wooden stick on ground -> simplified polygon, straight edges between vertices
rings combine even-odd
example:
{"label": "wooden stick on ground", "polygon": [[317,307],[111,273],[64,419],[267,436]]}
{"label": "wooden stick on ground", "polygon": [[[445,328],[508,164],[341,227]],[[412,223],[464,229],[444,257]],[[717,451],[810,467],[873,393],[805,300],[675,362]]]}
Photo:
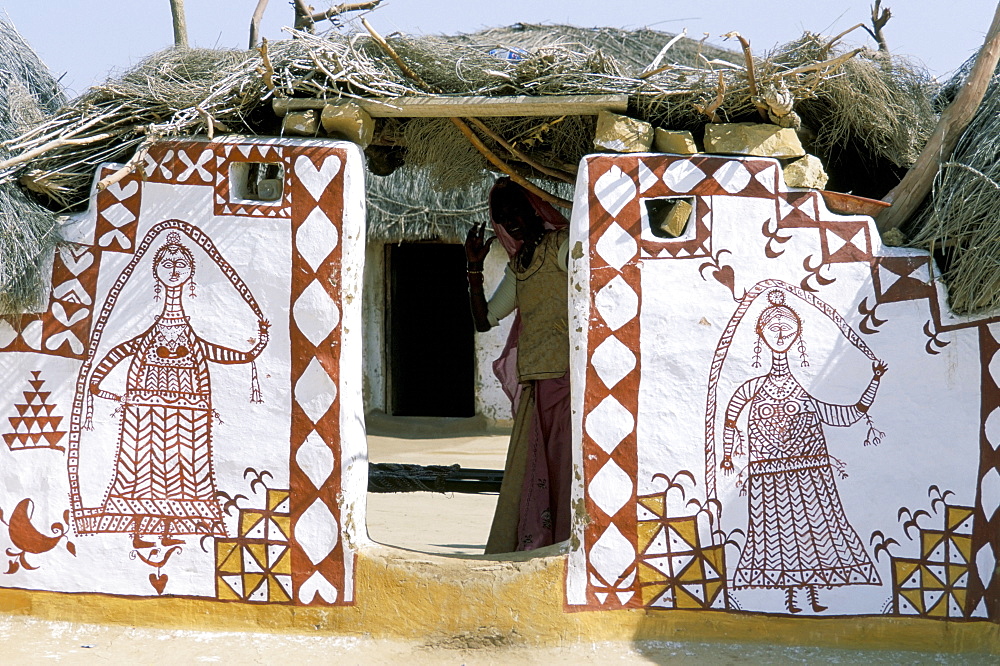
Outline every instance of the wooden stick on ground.
{"label": "wooden stick on ground", "polygon": [[900,183],[882,199],[893,204],[881,213],[876,220],[879,231],[883,233],[901,226],[914,214],[930,191],[941,163],[949,158],[962,134],[977,111],[1000,60],[1000,3],[998,5],[984,43],[965,82],[952,103],[942,114],[938,124],[913,167],[908,171]]}

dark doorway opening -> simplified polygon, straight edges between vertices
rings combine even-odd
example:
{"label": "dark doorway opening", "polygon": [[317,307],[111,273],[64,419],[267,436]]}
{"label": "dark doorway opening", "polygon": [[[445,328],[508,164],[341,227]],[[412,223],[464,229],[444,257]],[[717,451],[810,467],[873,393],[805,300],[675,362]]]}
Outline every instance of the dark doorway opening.
{"label": "dark doorway opening", "polygon": [[474,335],[465,274],[466,262],[463,245],[436,243],[405,243],[386,246],[388,275],[388,393],[390,414],[401,416],[471,417],[475,414],[474,389],[475,358]]}

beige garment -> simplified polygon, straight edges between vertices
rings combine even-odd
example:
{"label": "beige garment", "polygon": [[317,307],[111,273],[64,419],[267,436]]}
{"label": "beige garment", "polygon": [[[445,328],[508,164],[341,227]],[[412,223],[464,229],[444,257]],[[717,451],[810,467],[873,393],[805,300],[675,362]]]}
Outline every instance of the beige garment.
{"label": "beige garment", "polygon": [[567,273],[559,261],[559,251],[569,233],[565,229],[546,234],[535,250],[530,264],[522,271],[511,267],[517,280],[517,303],[521,318],[522,327],[518,340],[517,368],[520,382],[562,377],[568,369],[569,347],[567,318],[568,314],[568,296]]}
{"label": "beige garment", "polygon": [[522,493],[528,458],[535,405],[535,380],[560,378],[567,373],[569,352],[567,317],[568,313],[566,254],[568,231],[560,230],[546,234],[536,248],[530,265],[522,272],[510,265],[509,270],[516,279],[516,298],[521,317],[521,332],[517,343],[518,373],[522,388],[508,450],[503,480],[487,544],[484,552],[488,554],[513,552],[518,549]]}
{"label": "beige garment", "polygon": [[534,383],[529,383],[523,386],[507,452],[504,474],[487,544],[484,550],[485,554],[516,552],[518,544],[518,530],[520,515],[520,503],[527,463],[530,433],[534,408]]}

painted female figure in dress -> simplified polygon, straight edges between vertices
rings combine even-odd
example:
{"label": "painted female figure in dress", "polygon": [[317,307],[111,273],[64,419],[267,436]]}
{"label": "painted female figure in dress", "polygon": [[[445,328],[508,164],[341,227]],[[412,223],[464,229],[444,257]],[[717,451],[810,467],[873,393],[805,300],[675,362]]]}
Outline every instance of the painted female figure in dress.
{"label": "painted female figure in dress", "polygon": [[[846,427],[866,418],[888,366],[877,360],[833,309],[815,297],[801,293],[834,322],[872,361],[872,377],[854,405],[829,404],[807,393],[789,369],[788,354],[794,345],[805,361],[801,318],[786,302],[786,289],[767,290],[768,304],[758,316],[755,329],[757,337],[755,366],[759,366],[762,345],[771,355],[769,371],[742,384],[731,397],[725,412],[721,470],[728,475],[734,472],[734,458],[747,455],[743,489],[748,499],[746,542],[732,578],[732,588],[784,589],[786,609],[793,614],[801,611],[795,594],[802,589],[814,613],[826,610],[819,600],[818,589],[850,585],[880,585],[880,578],[859,537],[846,516],[835,481],[834,468],[843,465],[829,454],[823,426]],[[737,421],[747,412],[746,452]],[[878,432],[871,428],[865,444],[878,443]]]}
{"label": "painted female figure in dress", "polygon": [[[145,537],[158,537],[163,547],[183,543],[181,535],[204,535],[225,536],[222,511],[218,500],[212,449],[213,410],[209,363],[230,364],[252,363],[269,344],[268,323],[258,314],[258,339],[249,351],[239,351],[205,340],[197,334],[184,310],[184,292],[194,293],[195,257],[176,230],[168,232],[165,243],[156,250],[152,263],[156,298],[162,294],[163,305],[152,326],[140,334],[114,347],[97,362],[89,381],[89,392],[96,397],[120,402],[122,414],[113,477],[100,509],[85,509],[84,532],[131,532],[135,549],[156,545]],[[103,387],[105,376],[126,359],[130,359],[123,395],[119,395]],[[254,371],[254,397],[260,401]]]}

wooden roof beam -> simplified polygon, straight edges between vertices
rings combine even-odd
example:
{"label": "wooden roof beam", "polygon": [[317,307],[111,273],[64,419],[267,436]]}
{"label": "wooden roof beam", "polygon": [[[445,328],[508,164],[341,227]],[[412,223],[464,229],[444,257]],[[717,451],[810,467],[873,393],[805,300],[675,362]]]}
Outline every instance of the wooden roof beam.
{"label": "wooden roof beam", "polygon": [[392,98],[343,98],[337,101],[320,99],[286,98],[275,98],[272,102],[273,111],[279,116],[283,116],[289,111],[308,109],[322,109],[328,104],[352,102],[358,104],[372,117],[486,117],[596,115],[602,110],[621,112],[627,111],[628,95],[575,95],[571,96],[512,96],[496,97],[474,96],[451,97],[441,96],[412,96]]}

